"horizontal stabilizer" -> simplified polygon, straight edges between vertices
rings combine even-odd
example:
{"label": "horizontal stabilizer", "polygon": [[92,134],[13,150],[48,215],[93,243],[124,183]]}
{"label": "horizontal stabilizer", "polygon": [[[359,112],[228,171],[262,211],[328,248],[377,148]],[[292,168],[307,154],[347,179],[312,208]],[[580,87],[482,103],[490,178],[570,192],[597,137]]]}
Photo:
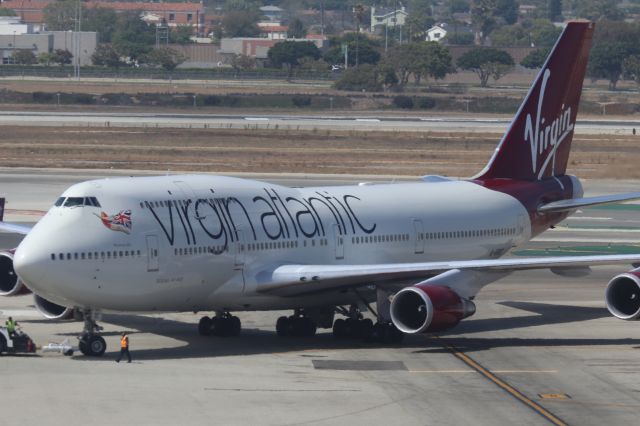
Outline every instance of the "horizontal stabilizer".
{"label": "horizontal stabilizer", "polygon": [[599,205],[619,203],[622,202],[636,200],[640,199],[640,192],[632,192],[634,193],[629,193],[583,198],[579,198],[566,200],[562,200],[542,205],[543,206],[538,207],[538,212],[543,213],[557,212],[574,210],[579,208]]}

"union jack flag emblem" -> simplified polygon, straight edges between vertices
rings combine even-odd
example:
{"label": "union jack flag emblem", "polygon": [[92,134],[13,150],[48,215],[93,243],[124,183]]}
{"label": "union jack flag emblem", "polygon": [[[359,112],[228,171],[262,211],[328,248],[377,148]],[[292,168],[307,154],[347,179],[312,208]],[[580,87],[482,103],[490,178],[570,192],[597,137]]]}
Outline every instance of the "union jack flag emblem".
{"label": "union jack flag emblem", "polygon": [[108,228],[114,231],[125,232],[123,233],[130,234],[132,227],[131,210],[122,210],[114,215],[108,215],[104,212],[101,212],[99,217],[104,225]]}

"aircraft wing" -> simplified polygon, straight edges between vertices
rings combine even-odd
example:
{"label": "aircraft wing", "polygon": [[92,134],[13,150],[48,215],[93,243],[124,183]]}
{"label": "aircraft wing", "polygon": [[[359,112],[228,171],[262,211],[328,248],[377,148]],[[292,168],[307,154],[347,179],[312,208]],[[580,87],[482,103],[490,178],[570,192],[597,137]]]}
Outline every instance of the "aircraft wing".
{"label": "aircraft wing", "polygon": [[577,208],[608,204],[618,203],[628,201],[636,200],[640,199],[640,192],[633,192],[631,193],[627,193],[594,197],[570,199],[553,202],[538,207],[538,212],[542,213],[557,212],[577,209]]}
{"label": "aircraft wing", "polygon": [[284,265],[276,268],[269,279],[258,284],[258,291],[285,296],[294,296],[311,293],[374,284],[378,285],[402,281],[419,282],[425,279],[453,269],[493,272],[511,272],[521,270],[541,269],[584,268],[589,266],[640,263],[640,253],[639,254],[619,255],[564,256],[532,258],[513,258],[482,260],[382,264],[364,265]]}

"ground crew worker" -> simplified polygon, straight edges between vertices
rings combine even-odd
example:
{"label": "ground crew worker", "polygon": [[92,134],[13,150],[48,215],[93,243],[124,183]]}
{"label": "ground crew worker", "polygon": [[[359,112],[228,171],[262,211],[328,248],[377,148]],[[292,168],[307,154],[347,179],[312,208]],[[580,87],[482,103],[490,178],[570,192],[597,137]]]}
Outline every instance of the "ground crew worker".
{"label": "ground crew worker", "polygon": [[5,324],[6,325],[7,331],[10,337],[14,337],[16,333],[16,330],[17,322],[10,317],[9,317]]}
{"label": "ground crew worker", "polygon": [[131,356],[129,350],[129,340],[128,336],[126,332],[123,332],[121,336],[120,343],[121,350],[119,355],[115,362],[119,363],[123,356],[126,354],[126,355],[128,359],[128,363],[131,363]]}

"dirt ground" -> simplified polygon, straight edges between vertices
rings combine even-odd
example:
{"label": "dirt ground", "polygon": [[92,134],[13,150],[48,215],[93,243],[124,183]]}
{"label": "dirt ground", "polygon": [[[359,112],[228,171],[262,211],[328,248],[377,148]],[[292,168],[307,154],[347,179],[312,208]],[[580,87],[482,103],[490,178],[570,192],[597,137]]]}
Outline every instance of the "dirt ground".
{"label": "dirt ground", "polygon": [[[137,169],[179,172],[184,171],[278,173],[311,173],[414,176],[429,174],[466,177],[481,170],[499,141],[501,134],[469,134],[458,132],[405,132],[394,134],[386,132],[251,130],[229,129],[177,129],[22,127],[2,126],[0,130],[0,165],[6,167],[45,167]],[[568,171],[584,178],[640,178],[640,151],[637,147],[640,137],[628,136],[575,136]]]}

